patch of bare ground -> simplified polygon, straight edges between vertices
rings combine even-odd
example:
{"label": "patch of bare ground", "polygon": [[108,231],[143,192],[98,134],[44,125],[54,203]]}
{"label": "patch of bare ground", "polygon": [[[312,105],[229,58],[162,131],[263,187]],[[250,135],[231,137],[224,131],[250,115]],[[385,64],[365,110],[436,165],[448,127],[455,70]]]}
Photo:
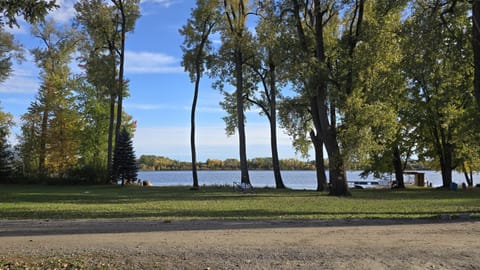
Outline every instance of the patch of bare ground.
{"label": "patch of bare ground", "polygon": [[480,220],[395,220],[279,221],[219,221],[215,220],[199,221],[111,221],[0,221],[0,269],[194,269],[480,269]]}

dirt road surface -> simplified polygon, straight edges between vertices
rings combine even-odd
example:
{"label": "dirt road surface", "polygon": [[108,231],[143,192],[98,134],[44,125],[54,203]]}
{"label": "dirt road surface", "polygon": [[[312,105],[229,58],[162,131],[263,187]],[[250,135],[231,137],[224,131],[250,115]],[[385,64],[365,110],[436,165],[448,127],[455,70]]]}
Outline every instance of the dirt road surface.
{"label": "dirt road surface", "polygon": [[0,220],[0,269],[20,269],[27,266],[40,269],[46,268],[54,261],[64,269],[231,269],[480,269],[480,221],[467,219],[451,220],[369,220],[305,221],[292,220],[270,221],[224,221],[218,220],[196,221],[128,221],[124,220],[64,221],[20,221]]}

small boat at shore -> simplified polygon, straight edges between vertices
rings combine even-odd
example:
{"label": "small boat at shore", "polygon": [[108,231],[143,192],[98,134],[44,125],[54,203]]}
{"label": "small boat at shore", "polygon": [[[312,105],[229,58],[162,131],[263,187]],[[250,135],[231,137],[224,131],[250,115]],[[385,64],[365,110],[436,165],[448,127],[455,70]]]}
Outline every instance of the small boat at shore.
{"label": "small boat at shore", "polygon": [[387,179],[378,179],[374,180],[364,180],[348,181],[348,186],[349,188],[358,189],[372,189],[372,188],[376,189],[380,189],[391,188],[392,184],[392,181]]}

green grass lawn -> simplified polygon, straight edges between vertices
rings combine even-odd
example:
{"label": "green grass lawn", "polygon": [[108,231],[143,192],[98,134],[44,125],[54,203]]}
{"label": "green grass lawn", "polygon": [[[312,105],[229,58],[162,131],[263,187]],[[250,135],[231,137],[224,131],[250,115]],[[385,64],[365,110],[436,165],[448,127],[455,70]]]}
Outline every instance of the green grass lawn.
{"label": "green grass lawn", "polygon": [[230,187],[204,187],[198,191],[193,191],[186,187],[94,186],[51,186],[29,185],[0,185],[0,219],[103,219],[107,218],[124,219],[157,219],[168,220],[191,219],[322,219],[355,218],[432,218],[448,215],[454,217],[467,212],[472,217],[480,218],[480,189],[452,191],[429,189],[386,190],[352,190],[353,196],[346,198],[331,197],[314,191],[301,191],[265,189],[257,189],[254,194],[234,193]]}

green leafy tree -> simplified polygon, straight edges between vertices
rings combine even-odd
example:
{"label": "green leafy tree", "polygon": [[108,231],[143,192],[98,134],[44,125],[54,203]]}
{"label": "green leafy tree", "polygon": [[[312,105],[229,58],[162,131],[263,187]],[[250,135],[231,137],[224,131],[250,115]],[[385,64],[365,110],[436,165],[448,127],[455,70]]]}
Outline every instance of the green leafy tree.
{"label": "green leafy tree", "polygon": [[22,18],[30,23],[35,23],[42,20],[49,11],[57,7],[54,1],[28,0],[8,0],[4,1],[0,1],[0,79],[0,83],[6,80],[10,75],[12,71],[12,59],[23,60],[23,51],[20,45],[14,39],[13,35],[5,31],[5,26],[11,27],[18,26],[17,18]]}
{"label": "green leafy tree", "polygon": [[14,36],[4,31],[4,29],[0,28],[0,45],[1,43],[0,50],[0,83],[4,82],[11,74],[13,70],[12,67],[12,59],[23,60],[23,51],[20,45],[14,40]]}
{"label": "green leafy tree", "polygon": [[[338,41],[341,48],[339,57],[341,61],[333,65],[335,83],[341,96],[345,96],[345,102],[340,102],[340,112],[344,115],[339,132],[346,163],[351,167],[353,163],[366,169],[365,174],[372,172],[378,176],[384,173],[395,171],[396,179],[399,186],[403,187],[403,179],[404,157],[408,156],[403,147],[406,142],[404,111],[408,112],[413,109],[406,100],[405,81],[401,68],[402,53],[401,48],[401,17],[407,1],[369,1],[363,5],[363,26],[355,37],[358,41],[353,54],[351,44],[352,38],[350,33]],[[342,87],[342,80],[347,82]]]}
{"label": "green leafy tree", "polygon": [[97,177],[96,181],[105,180],[107,169],[106,165],[107,155],[108,132],[109,122],[109,100],[107,92],[94,85],[88,83],[85,78],[78,78],[76,81],[76,101],[78,105],[78,109],[81,115],[81,130],[78,135],[80,140],[79,157],[79,167],[88,170],[93,170],[92,175],[96,173]]}
{"label": "green leafy tree", "polygon": [[256,11],[260,18],[256,30],[257,37],[252,42],[255,57],[249,58],[247,64],[253,74],[251,76],[258,81],[260,91],[256,91],[247,97],[250,102],[261,109],[261,113],[267,117],[270,127],[270,141],[272,157],[271,161],[274,173],[276,188],[281,189],[285,188],[281,175],[278,153],[277,138],[277,101],[280,97],[280,89],[286,82],[286,77],[282,75],[285,69],[283,65],[284,61],[287,57],[283,54],[286,50],[282,47],[285,29],[280,17],[280,10],[274,1],[264,1]]}
{"label": "green leafy tree", "polygon": [[190,138],[192,161],[192,166],[193,188],[198,189],[199,187],[197,169],[195,135],[195,117],[201,78],[206,68],[207,61],[209,57],[209,51],[213,48],[209,39],[210,34],[213,32],[220,16],[218,12],[218,3],[214,0],[205,0],[201,1],[197,1],[197,7],[192,10],[191,18],[187,20],[187,24],[179,31],[184,37],[184,43],[182,47],[183,53],[183,59],[182,64],[185,68],[185,71],[189,72],[191,81],[195,83],[194,95],[191,112],[191,134]]}
{"label": "green leafy tree", "polygon": [[[228,115],[224,118],[227,126],[227,134],[232,135],[237,131],[239,139],[239,148],[241,179],[242,183],[250,184],[248,169],[246,148],[245,115],[245,111],[248,107],[246,99],[248,95],[247,91],[251,91],[251,87],[245,75],[246,63],[251,35],[247,27],[247,17],[249,14],[249,1],[243,0],[224,0],[222,4],[223,15],[221,29],[222,44],[216,59],[215,64],[212,68],[213,72],[218,79],[216,87],[220,89],[225,96],[225,100],[221,104],[227,112]],[[225,83],[235,86],[235,90],[232,94],[225,91]]]}
{"label": "green leafy tree", "polygon": [[[326,167],[324,161],[323,143],[318,138],[315,131],[311,114],[309,110],[309,103],[306,97],[299,96],[295,97],[283,98],[280,104],[280,108],[279,113],[281,125],[292,139],[294,150],[303,157],[308,158],[310,147],[313,143],[315,154],[315,164],[317,184],[317,191],[323,191],[327,189]],[[287,169],[293,167],[290,165],[286,166],[284,161],[282,168]],[[301,80],[298,85],[302,85]]]}
{"label": "green leafy tree", "polygon": [[77,13],[76,20],[79,25],[84,29],[86,33],[82,47],[82,60],[85,64],[85,68],[87,72],[88,82],[93,85],[100,95],[109,95],[109,119],[107,153],[107,171],[111,171],[114,144],[121,125],[125,121],[122,119],[123,115],[123,98],[128,95],[128,91],[127,82],[124,78],[124,66],[126,33],[133,31],[136,21],[140,15],[139,6],[139,1],[111,0],[112,1],[98,0],[81,0],[76,3],[75,8]]}
{"label": "green leafy tree", "polygon": [[473,82],[468,78],[473,78],[473,71],[471,63],[472,55],[471,44],[464,33],[469,23],[467,3],[453,2],[437,0],[438,1],[417,1],[414,6],[412,16],[405,23],[406,31],[409,35],[405,42],[404,53],[409,56],[404,64],[405,72],[409,80],[410,101],[415,105],[415,118],[418,122],[418,131],[421,135],[418,148],[419,156],[432,159],[438,164],[442,174],[443,187],[449,188],[452,181],[452,170],[462,164],[462,154],[460,150],[466,142],[462,138],[470,136],[465,131],[471,128],[469,119],[474,119],[469,108],[473,105],[472,92]]}
{"label": "green leafy tree", "polygon": [[133,144],[129,133],[126,128],[123,128],[117,140],[117,145],[115,148],[112,171],[113,171],[112,177],[114,182],[119,179],[121,180],[122,187],[125,183],[134,183],[137,179],[138,168],[137,167],[135,154],[133,148]]}
{"label": "green leafy tree", "polygon": [[117,27],[119,18],[115,15],[114,8],[108,5],[105,1],[101,0],[90,1],[86,0],[80,0],[75,5],[75,9],[77,13],[76,20],[80,27],[84,30],[84,34],[81,45],[82,60],[84,63],[87,75],[87,80],[95,89],[99,95],[107,95],[109,100],[109,120],[108,131],[107,158],[106,162],[107,172],[111,170],[113,151],[116,100],[117,96],[116,78],[117,74],[117,49],[119,41],[119,35]]}
{"label": "green leafy tree", "polygon": [[55,0],[48,1],[42,0],[5,0],[0,2],[0,26],[3,27],[6,23],[9,27],[18,26],[18,22],[17,21],[18,17],[21,17],[30,23],[35,23],[42,20],[47,15],[48,11],[58,7]]}
{"label": "green leafy tree", "polygon": [[472,38],[474,66],[475,71],[474,76],[474,94],[476,98],[477,102],[478,111],[480,112],[480,0],[471,0],[472,4],[472,27],[473,25],[472,34]]}
{"label": "green leafy tree", "polygon": [[[341,21],[345,24],[343,28],[346,35],[351,35],[349,45],[354,50],[358,42],[357,36],[361,31],[364,1],[355,1],[349,5],[345,2],[343,13],[346,17],[339,21],[339,11],[342,6],[336,1],[322,1],[318,0],[308,1],[293,0],[288,2],[284,9],[289,12],[287,20],[295,29],[295,39],[299,48],[298,54],[294,55],[297,65],[298,81],[302,82],[297,89],[302,99],[307,101],[308,108],[314,128],[310,132],[316,151],[322,151],[324,144],[329,160],[330,194],[337,196],[349,196],[344,159],[341,150],[337,127],[337,117],[339,96],[330,80],[330,70],[331,58],[337,60],[333,57],[337,43],[334,39],[340,35],[339,30]],[[345,76],[345,88],[349,87],[349,76]],[[347,68],[346,75],[353,74]],[[317,159],[322,155],[318,154]]]}
{"label": "green leafy tree", "polygon": [[0,106],[0,178],[2,182],[8,180],[12,176],[13,170],[13,154],[10,146],[8,142],[8,137],[10,134],[10,129],[13,125],[13,118],[11,114],[3,112],[2,108]]}

